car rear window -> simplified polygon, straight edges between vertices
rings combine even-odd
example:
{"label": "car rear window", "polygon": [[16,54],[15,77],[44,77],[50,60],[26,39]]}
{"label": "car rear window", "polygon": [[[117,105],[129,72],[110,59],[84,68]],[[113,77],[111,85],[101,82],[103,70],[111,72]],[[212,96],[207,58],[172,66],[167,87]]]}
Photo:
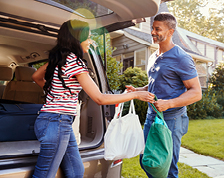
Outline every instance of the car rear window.
{"label": "car rear window", "polygon": [[83,17],[89,19],[97,17],[102,16],[113,13],[113,11],[107,8],[89,0],[36,0],[53,6],[69,11],[71,11],[74,13],[79,14]]}

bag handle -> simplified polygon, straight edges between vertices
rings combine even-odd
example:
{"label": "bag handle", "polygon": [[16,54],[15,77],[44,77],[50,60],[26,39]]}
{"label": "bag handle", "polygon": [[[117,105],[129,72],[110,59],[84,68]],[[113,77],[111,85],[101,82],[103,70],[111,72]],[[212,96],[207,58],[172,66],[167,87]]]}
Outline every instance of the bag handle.
{"label": "bag handle", "polygon": [[134,101],[132,100],[130,101],[129,114],[133,113],[135,115],[136,114],[135,110]]}
{"label": "bag handle", "polygon": [[[164,119],[163,112],[159,112],[156,108],[153,103],[150,103],[153,108],[155,111],[157,115],[158,117],[159,115],[159,118],[163,121],[164,125],[168,128],[168,127]],[[156,94],[154,99],[155,99],[156,102],[158,99],[156,96]]]}
{"label": "bag handle", "polygon": [[[159,112],[156,107],[155,107],[153,103],[150,103],[150,104],[156,113],[159,117],[161,120],[162,118],[162,120],[165,124],[164,115],[163,117],[163,112]],[[156,102],[158,99],[156,95],[155,96],[154,100],[155,99]]]}
{"label": "bag handle", "polygon": [[118,107],[115,112],[113,119],[119,119],[119,117],[121,117],[123,109],[124,103],[119,103]]}
{"label": "bag handle", "polygon": [[[120,103],[118,106],[118,107],[114,115],[114,118],[112,119],[117,119],[121,118],[122,113],[123,109],[124,103]],[[134,101],[132,100],[130,101],[129,114],[134,113],[132,114],[136,115],[134,104]]]}

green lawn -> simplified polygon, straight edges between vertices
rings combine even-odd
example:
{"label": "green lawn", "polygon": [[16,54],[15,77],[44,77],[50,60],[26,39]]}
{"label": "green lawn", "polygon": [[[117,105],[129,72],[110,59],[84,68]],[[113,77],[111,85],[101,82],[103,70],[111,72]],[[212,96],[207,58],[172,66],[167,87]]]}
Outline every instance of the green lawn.
{"label": "green lawn", "polygon": [[190,120],[189,125],[189,129],[187,134],[183,136],[182,141],[182,146],[195,152],[200,154],[207,155],[223,160],[224,160],[224,119],[213,119],[209,120]]}
{"label": "green lawn", "polygon": [[[182,146],[183,146],[195,152],[200,154],[207,155],[224,160],[224,124],[224,119],[214,119],[210,120],[190,120],[188,133],[182,138]],[[148,178],[144,172],[141,168],[139,162],[139,156],[129,159],[123,159],[122,176],[125,178]],[[179,178],[210,178],[206,174],[202,173],[196,169],[182,163],[178,163],[179,169]]]}
{"label": "green lawn", "polygon": [[[129,159],[123,159],[122,174],[123,177],[126,178],[147,178],[146,174],[145,173],[141,168],[139,162],[139,156]],[[179,171],[179,178],[210,178],[210,177],[203,173],[202,173],[196,169],[182,163],[178,163]]]}

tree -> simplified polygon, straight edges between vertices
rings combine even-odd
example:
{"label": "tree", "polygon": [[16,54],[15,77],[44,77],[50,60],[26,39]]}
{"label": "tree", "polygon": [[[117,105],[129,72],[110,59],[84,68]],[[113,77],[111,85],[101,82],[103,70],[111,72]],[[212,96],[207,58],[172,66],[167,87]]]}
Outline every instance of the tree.
{"label": "tree", "polygon": [[202,14],[201,10],[202,6],[204,7],[209,5],[208,3],[209,1],[199,0],[176,0],[168,3],[167,4],[169,11],[176,17],[178,22],[178,26],[192,32],[202,36],[208,37],[208,38],[219,41],[224,43],[224,2],[220,0],[210,0],[211,3],[212,2],[221,5],[217,6],[221,9],[213,8],[209,8],[209,16],[206,16]]}

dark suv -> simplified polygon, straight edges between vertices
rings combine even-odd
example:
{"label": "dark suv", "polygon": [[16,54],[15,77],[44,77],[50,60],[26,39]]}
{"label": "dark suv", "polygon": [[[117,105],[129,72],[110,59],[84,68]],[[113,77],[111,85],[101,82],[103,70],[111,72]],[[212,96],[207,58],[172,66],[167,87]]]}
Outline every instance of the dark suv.
{"label": "dark suv", "polygon": [[[57,33],[60,26],[63,22],[72,19],[78,19],[89,23],[92,31],[97,32],[98,35],[102,35],[124,28],[135,25],[135,22],[139,22],[144,21],[144,17],[149,17],[155,15],[161,0],[91,0],[1,0],[0,3],[0,143],[0,178],[7,177],[14,178],[31,177],[34,169],[39,151],[39,143],[36,138],[33,127],[38,111],[44,102],[43,93],[42,89],[33,82],[31,77],[35,70],[34,65],[36,67],[46,61],[48,57],[48,52],[55,44]],[[104,137],[109,121],[113,118],[114,110],[114,106],[99,106],[83,91],[79,94],[80,108],[77,121],[73,124],[74,130],[79,143],[79,148],[85,169],[85,173],[84,177],[93,178],[116,178],[120,177],[122,160],[108,161],[104,160]],[[100,89],[102,93],[106,93],[111,92],[107,80],[104,63],[99,54],[96,44],[89,49],[89,54],[84,56],[87,61],[90,74]],[[56,177],[63,177],[63,173],[59,169]]]}

